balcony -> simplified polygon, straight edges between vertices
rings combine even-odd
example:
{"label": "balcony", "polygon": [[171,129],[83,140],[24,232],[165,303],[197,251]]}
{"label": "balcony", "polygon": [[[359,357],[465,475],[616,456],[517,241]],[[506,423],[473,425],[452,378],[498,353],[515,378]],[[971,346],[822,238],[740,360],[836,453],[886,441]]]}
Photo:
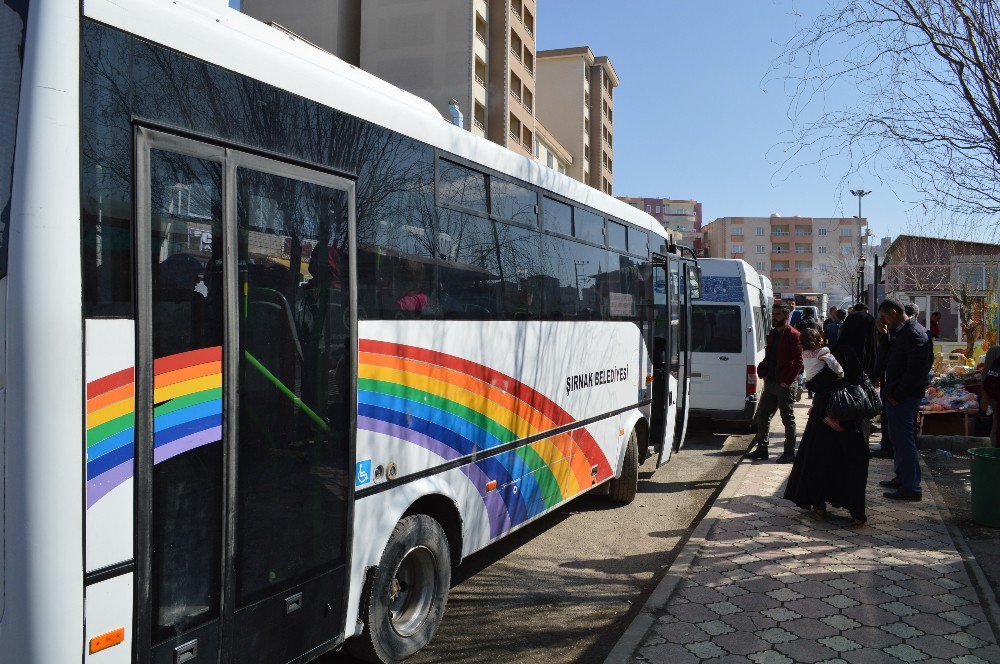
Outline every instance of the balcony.
{"label": "balcony", "polygon": [[515,132],[511,131],[510,130],[509,135],[510,140],[517,144],[520,144],[520,137]]}
{"label": "balcony", "polygon": [[485,125],[483,122],[478,119],[474,119],[474,126],[481,131],[485,133],[486,129]]}
{"label": "balcony", "polygon": [[511,89],[510,94],[519,104],[523,101],[522,100],[520,93],[513,89]]}
{"label": "balcony", "polygon": [[771,232],[771,236],[788,236],[789,234],[788,229],[774,228]]}
{"label": "balcony", "polygon": [[485,45],[488,46],[488,43],[487,38],[485,34],[477,30],[475,34],[476,38],[480,41]]}
{"label": "balcony", "polygon": [[525,99],[527,100],[522,101],[522,106],[528,113],[532,113],[533,115],[533,108],[530,100]]}
{"label": "balcony", "polygon": [[475,81],[484,88],[486,88],[486,83],[485,81],[481,76],[477,74],[475,77]]}
{"label": "balcony", "polygon": [[524,63],[523,62],[519,50],[515,50],[512,46],[511,50],[511,54],[516,61]]}

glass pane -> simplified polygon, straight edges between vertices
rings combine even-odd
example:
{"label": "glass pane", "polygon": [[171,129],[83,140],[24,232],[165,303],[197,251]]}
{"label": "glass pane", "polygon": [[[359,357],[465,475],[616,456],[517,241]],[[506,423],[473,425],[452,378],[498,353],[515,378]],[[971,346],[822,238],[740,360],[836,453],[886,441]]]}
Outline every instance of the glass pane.
{"label": "glass pane", "polygon": [[486,214],[488,210],[486,192],[486,175],[443,159],[439,160],[438,191],[439,202],[443,205],[454,206]]}
{"label": "glass pane", "polygon": [[545,197],[543,201],[543,224],[546,231],[554,232],[569,236],[572,236],[572,218],[573,210],[571,206],[560,202],[550,198]]}
{"label": "glass pane", "polygon": [[540,260],[542,247],[542,236],[539,232],[505,224],[496,224],[500,265],[502,312],[502,318],[511,319],[536,319],[541,316],[545,278]]}
{"label": "glass pane", "polygon": [[628,234],[628,251],[642,256],[647,256],[649,252],[648,242],[649,238],[648,233],[639,229],[629,226],[627,230]]}
{"label": "glass pane", "polygon": [[294,584],[343,560],[345,543],[350,384],[347,233],[348,229],[348,198],[346,192],[256,171],[240,168],[237,179],[241,296],[240,420],[238,454],[237,590],[240,605]]}
{"label": "glass pane", "polygon": [[732,353],[738,353],[742,351],[742,329],[739,306],[694,305],[692,309],[693,352]]}
{"label": "glass pane", "polygon": [[608,312],[611,319],[623,319],[638,320],[639,311],[638,307],[646,291],[646,275],[645,265],[634,258],[610,252],[609,257],[610,262],[609,269],[606,275],[606,286],[602,289],[608,293]]}
{"label": "glass pane", "polygon": [[[437,259],[425,265],[408,265],[418,276],[412,281],[411,290],[398,301],[402,310],[435,317],[489,319],[496,316],[499,273],[493,224],[490,220],[453,211],[440,210],[437,238]],[[429,285],[428,290],[420,290],[420,283]]]}
{"label": "glass pane", "polygon": [[608,220],[608,246],[612,248],[624,251],[627,250],[627,232],[624,225]]}
{"label": "glass pane", "polygon": [[222,447],[222,329],[221,227],[222,209],[220,164],[151,149],[150,158],[152,301],[152,342],[154,362],[154,423],[152,533],[152,624],[154,641],[170,638],[219,616],[223,502]]}
{"label": "glass pane", "polygon": [[545,284],[543,311],[546,318],[568,318],[590,320],[602,318],[607,310],[607,279],[608,253],[605,249],[582,244],[569,239],[545,236],[544,250],[542,255]]}
{"label": "glass pane", "polygon": [[580,239],[603,245],[605,241],[604,234],[604,218],[596,214],[580,208],[575,208],[574,222],[575,236]]}
{"label": "glass pane", "polygon": [[5,275],[7,270],[7,253],[11,207],[12,180],[20,85],[28,9],[28,0],[5,0],[0,6],[0,276]]}
{"label": "glass pane", "polygon": [[490,187],[492,207],[492,213],[501,218],[537,227],[538,220],[536,210],[538,199],[536,192],[507,181],[493,177],[490,181]]}

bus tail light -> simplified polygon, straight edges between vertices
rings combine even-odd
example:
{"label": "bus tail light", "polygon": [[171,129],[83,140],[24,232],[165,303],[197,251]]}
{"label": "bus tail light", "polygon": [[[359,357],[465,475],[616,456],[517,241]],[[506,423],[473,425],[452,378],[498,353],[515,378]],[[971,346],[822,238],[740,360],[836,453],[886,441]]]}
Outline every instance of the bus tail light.
{"label": "bus tail light", "polygon": [[92,638],[89,642],[89,653],[94,654],[116,645],[120,644],[124,641],[125,631],[124,627]]}
{"label": "bus tail light", "polygon": [[755,366],[749,365],[747,366],[746,381],[746,396],[756,396],[758,380],[757,374]]}

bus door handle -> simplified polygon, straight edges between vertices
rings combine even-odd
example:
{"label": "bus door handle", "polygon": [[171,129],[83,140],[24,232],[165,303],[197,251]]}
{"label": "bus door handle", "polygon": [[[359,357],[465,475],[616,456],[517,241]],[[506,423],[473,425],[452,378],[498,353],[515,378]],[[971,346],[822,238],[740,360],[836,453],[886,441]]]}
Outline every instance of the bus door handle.
{"label": "bus door handle", "polygon": [[702,372],[696,372],[692,371],[691,373],[691,377],[695,378],[699,378],[702,377]]}
{"label": "bus door handle", "polygon": [[196,639],[175,647],[175,656],[174,660],[175,664],[185,664],[196,660],[198,656],[198,640]]}
{"label": "bus door handle", "polygon": [[285,599],[285,611],[286,615],[290,614],[302,608],[303,600],[303,595],[301,591],[290,596]]}
{"label": "bus door handle", "polygon": [[729,361],[730,358],[727,356],[720,356],[717,358],[721,361]]}

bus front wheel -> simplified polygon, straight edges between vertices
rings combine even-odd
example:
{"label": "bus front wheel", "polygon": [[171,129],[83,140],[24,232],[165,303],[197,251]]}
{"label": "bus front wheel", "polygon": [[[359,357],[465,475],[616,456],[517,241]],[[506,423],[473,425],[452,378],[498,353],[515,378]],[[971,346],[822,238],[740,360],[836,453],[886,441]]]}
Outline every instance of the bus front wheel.
{"label": "bus front wheel", "polygon": [[415,654],[430,641],[442,619],[450,585],[451,567],[450,551],[446,535],[440,524],[430,516],[418,514],[403,518],[396,526],[387,544],[372,582],[368,584],[362,618],[365,624],[363,633],[347,645],[353,655],[370,662],[385,663],[400,662]]}
{"label": "bus front wheel", "polygon": [[633,429],[627,444],[621,474],[618,478],[612,479],[609,484],[609,495],[611,502],[626,504],[633,502],[637,492],[639,462],[638,457],[638,444],[636,431]]}

